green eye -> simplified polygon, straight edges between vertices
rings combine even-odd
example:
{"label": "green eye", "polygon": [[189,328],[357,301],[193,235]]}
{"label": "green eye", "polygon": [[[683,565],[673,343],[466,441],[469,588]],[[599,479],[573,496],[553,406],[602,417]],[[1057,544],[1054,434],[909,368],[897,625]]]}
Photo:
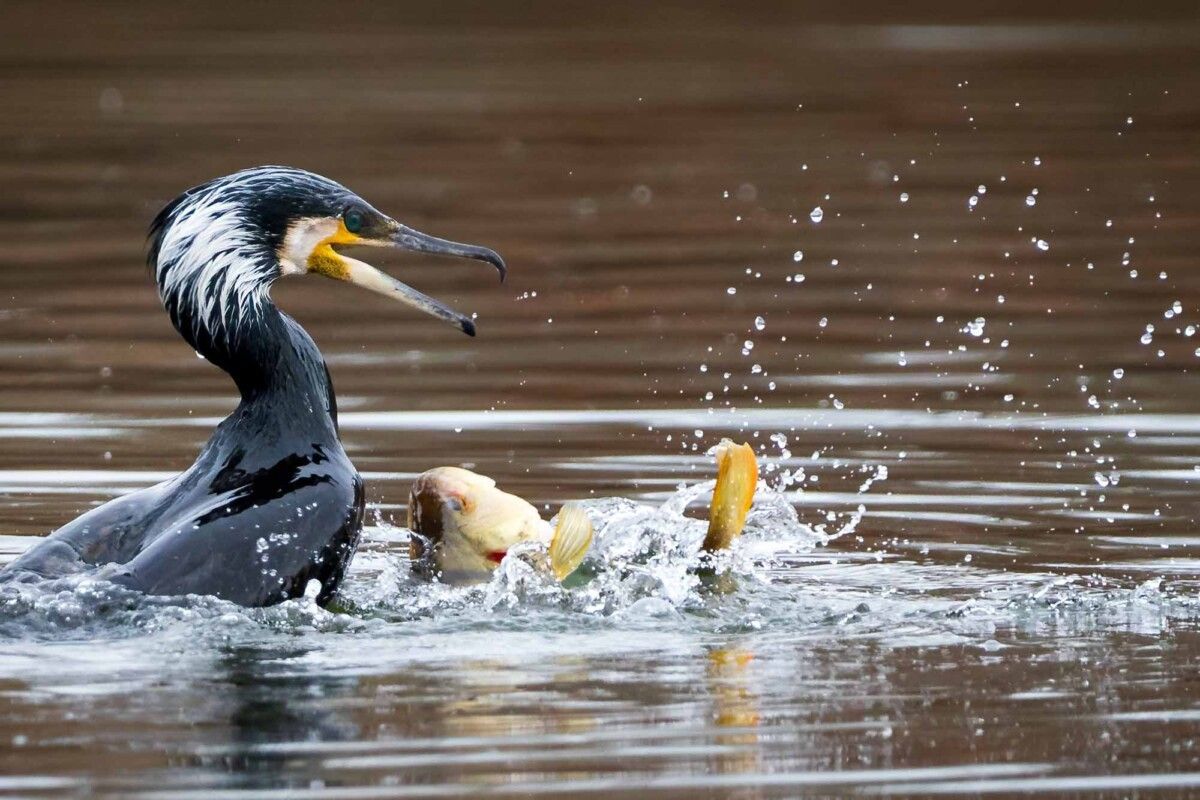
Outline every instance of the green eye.
{"label": "green eye", "polygon": [[355,210],[349,210],[343,214],[343,221],[347,230],[352,233],[357,233],[361,231],[363,224],[363,217],[361,213]]}

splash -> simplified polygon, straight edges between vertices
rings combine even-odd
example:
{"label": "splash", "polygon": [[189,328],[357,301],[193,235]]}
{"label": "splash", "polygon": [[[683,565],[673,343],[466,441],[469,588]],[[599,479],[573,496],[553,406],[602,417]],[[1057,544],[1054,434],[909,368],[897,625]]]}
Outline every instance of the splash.
{"label": "splash", "polygon": [[[378,520],[364,532],[364,541],[333,607],[322,609],[308,596],[263,609],[247,609],[210,597],[146,597],[85,575],[51,582],[0,584],[0,638],[53,641],[152,637],[162,646],[191,650],[284,637],[360,636],[372,640],[493,631],[545,637],[545,647],[553,647],[553,637],[593,630],[670,630],[684,635],[773,630],[827,635],[831,629],[900,646],[948,641],[990,642],[1000,629],[1077,633],[1104,630],[1161,631],[1200,617],[1200,601],[1158,580],[1131,585],[1092,576],[997,572],[969,563],[951,567],[826,546],[855,532],[867,513],[865,500],[850,514],[818,513],[819,522],[801,519],[805,471],[781,469],[791,459],[785,436],[776,435],[781,458],[767,463],[742,535],[729,550],[703,557],[700,546],[708,527],[704,517],[716,481],[682,485],[658,503],[614,497],[584,501],[578,505],[595,524],[595,543],[577,572],[561,584],[540,567],[545,545],[533,542],[512,548],[487,583],[456,587],[417,576],[409,564],[406,529]],[[865,496],[889,476],[885,465],[863,465],[859,493]]]}
{"label": "splash", "polygon": [[[615,497],[582,501],[577,504],[595,525],[594,543],[576,574],[560,584],[537,565],[544,559],[544,546],[532,542],[511,548],[488,583],[472,586],[454,586],[413,577],[404,546],[391,545],[377,556],[371,580],[353,579],[344,591],[349,604],[363,614],[382,614],[391,619],[412,619],[473,612],[523,614],[554,609],[599,618],[632,619],[710,612],[721,597],[769,585],[782,557],[809,552],[853,530],[863,516],[864,508],[833,525],[829,521],[813,526],[801,521],[792,500],[802,491],[778,490],[761,482],[742,535],[730,549],[711,556],[700,553],[708,523],[702,518],[716,484],[712,480],[682,486],[658,505]],[[400,541],[409,532],[386,525],[385,539]],[[887,475],[875,472],[862,489]]]}

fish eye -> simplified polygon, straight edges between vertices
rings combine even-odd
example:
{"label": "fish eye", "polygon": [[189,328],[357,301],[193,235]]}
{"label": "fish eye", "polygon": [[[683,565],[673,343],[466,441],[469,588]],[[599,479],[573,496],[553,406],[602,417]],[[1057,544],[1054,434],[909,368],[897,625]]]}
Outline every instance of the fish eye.
{"label": "fish eye", "polygon": [[359,233],[362,229],[364,220],[361,212],[356,209],[349,209],[343,213],[343,222],[347,230],[352,233]]}

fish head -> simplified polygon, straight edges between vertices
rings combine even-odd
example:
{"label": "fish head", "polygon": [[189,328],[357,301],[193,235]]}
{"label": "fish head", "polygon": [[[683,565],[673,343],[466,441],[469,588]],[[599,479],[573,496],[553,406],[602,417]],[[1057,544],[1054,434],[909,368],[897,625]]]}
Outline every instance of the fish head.
{"label": "fish head", "polygon": [[453,581],[487,580],[510,548],[519,543],[531,541],[549,542],[549,530],[532,505],[518,496],[499,490],[492,479],[458,467],[439,467],[419,475],[411,490],[409,510],[409,528],[415,533],[410,541],[410,557],[419,568],[442,574],[443,578]]}

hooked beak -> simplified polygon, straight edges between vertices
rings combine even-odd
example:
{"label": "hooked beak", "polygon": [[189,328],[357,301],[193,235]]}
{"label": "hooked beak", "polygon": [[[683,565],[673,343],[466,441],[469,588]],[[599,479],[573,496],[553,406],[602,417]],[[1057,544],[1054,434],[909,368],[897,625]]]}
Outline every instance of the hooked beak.
{"label": "hooked beak", "polygon": [[[324,269],[316,265],[316,270],[401,302],[454,325],[471,337],[475,335],[475,324],[471,318],[457,312],[441,302],[422,293],[366,263],[335,252],[330,247],[330,252],[337,263]],[[499,253],[484,247],[457,243],[425,234],[398,223],[393,223],[386,236],[378,238],[359,238],[330,242],[336,244],[378,246],[388,246],[416,252],[473,259],[491,263],[498,271],[502,283],[506,275],[506,266]]]}

